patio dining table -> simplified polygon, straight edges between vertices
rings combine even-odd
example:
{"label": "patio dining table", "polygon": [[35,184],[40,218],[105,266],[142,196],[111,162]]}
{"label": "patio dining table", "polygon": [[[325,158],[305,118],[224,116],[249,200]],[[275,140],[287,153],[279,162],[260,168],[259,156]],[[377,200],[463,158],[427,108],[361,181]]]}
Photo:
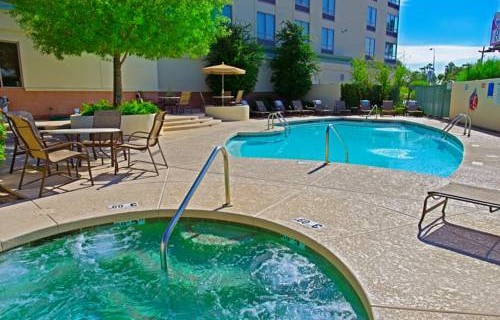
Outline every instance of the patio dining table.
{"label": "patio dining table", "polygon": [[[117,135],[117,137],[121,136],[122,131],[118,128],[79,128],[75,129],[62,129],[40,130],[40,134],[59,135],[63,135],[77,142],[80,142],[80,136],[84,134],[109,134],[111,135],[110,139],[111,143],[111,153],[110,157],[112,166],[118,165],[117,164],[115,149],[116,145],[115,144],[115,139],[113,139],[113,135]],[[103,153],[107,155],[104,151]]]}
{"label": "patio dining table", "polygon": [[[171,113],[175,112],[174,111],[174,107],[176,109],[178,109],[178,103],[181,97],[179,96],[159,96],[158,98],[162,101],[161,104],[161,106],[167,108],[167,107],[171,107]],[[175,111],[178,112],[178,110]]]}

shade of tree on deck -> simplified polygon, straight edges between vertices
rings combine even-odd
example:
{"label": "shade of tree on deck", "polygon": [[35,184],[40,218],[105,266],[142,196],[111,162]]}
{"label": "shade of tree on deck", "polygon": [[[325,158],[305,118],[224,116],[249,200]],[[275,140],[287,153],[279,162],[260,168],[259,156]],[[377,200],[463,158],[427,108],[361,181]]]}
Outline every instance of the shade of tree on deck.
{"label": "shade of tree on deck", "polygon": [[120,105],[122,97],[122,79],[121,68],[128,55],[151,59],[187,57],[199,57],[207,53],[210,45],[224,28],[221,22],[225,20],[220,14],[223,6],[229,0],[159,0],[155,1],[133,0],[105,0],[95,1],[83,0],[79,1],[69,0],[12,0],[13,8],[10,12],[12,16],[27,33],[38,50],[46,54],[53,54],[57,59],[62,59],[66,56],[80,56],[84,53],[94,54],[113,61],[113,101],[115,105]]}

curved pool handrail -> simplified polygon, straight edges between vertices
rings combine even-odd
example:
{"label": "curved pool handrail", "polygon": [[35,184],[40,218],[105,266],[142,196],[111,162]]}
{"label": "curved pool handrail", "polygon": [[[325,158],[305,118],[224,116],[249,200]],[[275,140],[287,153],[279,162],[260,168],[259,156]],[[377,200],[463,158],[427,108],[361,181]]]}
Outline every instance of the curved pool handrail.
{"label": "curved pool handrail", "polygon": [[[468,114],[462,113],[458,113],[455,118],[450,121],[442,130],[444,135],[445,132],[449,132],[459,121],[463,119],[464,121],[464,130],[463,135],[467,135],[469,137],[470,137],[471,131],[471,118]],[[467,133],[468,130],[468,134]]]}
{"label": "curved pool handrail", "polygon": [[334,132],[338,139],[341,143],[344,149],[345,160],[345,164],[349,162],[349,151],[347,146],[341,136],[340,136],[333,123],[331,123],[326,127],[325,140],[325,163],[323,164],[327,165],[329,162],[329,143],[330,129]]}
{"label": "curved pool handrail", "polygon": [[191,187],[186,195],[177,211],[170,221],[170,222],[162,237],[160,248],[160,252],[161,266],[162,270],[167,270],[167,255],[168,243],[172,233],[178,221],[185,210],[191,199],[219,152],[223,153],[224,167],[225,199],[226,203],[222,205],[226,207],[231,205],[229,173],[229,163],[227,150],[222,146],[215,146],[211,153]]}

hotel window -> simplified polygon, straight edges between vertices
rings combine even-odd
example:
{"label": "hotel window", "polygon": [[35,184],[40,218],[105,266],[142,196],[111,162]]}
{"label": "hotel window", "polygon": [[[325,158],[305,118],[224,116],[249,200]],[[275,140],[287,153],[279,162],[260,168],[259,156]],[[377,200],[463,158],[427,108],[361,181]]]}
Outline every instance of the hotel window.
{"label": "hotel window", "polygon": [[17,43],[0,42],[0,87],[20,87],[22,86],[20,70],[19,56],[18,51],[18,47]]}
{"label": "hotel window", "polygon": [[310,0],[295,0],[295,9],[299,11],[309,12],[310,2]]}
{"label": "hotel window", "polygon": [[388,4],[391,8],[392,7],[396,9],[399,9],[400,4],[400,0],[388,0]]}
{"label": "hotel window", "polygon": [[222,15],[226,17],[232,21],[232,5],[225,5],[222,10]]}
{"label": "hotel window", "polygon": [[397,16],[390,14],[387,15],[386,28],[386,34],[392,36],[397,37],[398,29],[398,25],[399,19]]}
{"label": "hotel window", "polygon": [[274,45],[275,41],[275,16],[271,14],[267,14],[262,12],[257,12],[257,39],[259,43],[270,45]]}
{"label": "hotel window", "polygon": [[309,22],[299,20],[295,20],[295,23],[303,28],[303,34],[308,37],[309,37],[310,32],[309,30],[309,26],[310,26]]}
{"label": "hotel window", "polygon": [[376,29],[377,11],[378,10],[370,6],[368,6],[367,15],[367,30],[375,31]]}
{"label": "hotel window", "polygon": [[322,17],[325,19],[334,20],[335,12],[335,0],[323,0],[323,2]]}
{"label": "hotel window", "polygon": [[384,58],[386,62],[394,62],[396,61],[397,49],[397,44],[388,42],[387,43],[386,41],[385,46]]}
{"label": "hotel window", "polygon": [[365,40],[365,58],[370,60],[373,59],[375,52],[375,39],[370,37],[366,37]]}
{"label": "hotel window", "polygon": [[334,52],[334,30],[332,29],[326,28],[322,28],[321,47],[321,51],[322,53],[333,54]]}

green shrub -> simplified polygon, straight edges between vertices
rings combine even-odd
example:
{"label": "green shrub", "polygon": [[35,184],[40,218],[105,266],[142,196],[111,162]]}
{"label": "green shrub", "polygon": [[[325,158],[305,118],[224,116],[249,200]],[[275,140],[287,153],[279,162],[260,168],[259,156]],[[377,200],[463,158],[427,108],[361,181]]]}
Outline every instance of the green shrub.
{"label": "green shrub", "polygon": [[86,116],[93,116],[95,111],[100,110],[113,110],[115,109],[111,103],[108,101],[103,99],[99,101],[99,102],[91,104],[83,103],[82,106],[82,110],[81,115]]}
{"label": "green shrub", "polygon": [[354,108],[359,107],[359,101],[362,99],[360,93],[360,89],[358,84],[353,84],[345,83],[341,85],[341,100],[345,101],[347,107],[350,108]]}
{"label": "green shrub", "polygon": [[119,110],[121,111],[122,115],[133,115],[152,114],[156,113],[160,110],[159,109],[156,105],[148,101],[140,102],[136,100],[129,100],[131,101],[127,101],[120,106]]}
{"label": "green shrub", "polygon": [[487,79],[500,78],[500,59],[489,59],[482,63],[479,62],[469,67],[465,67],[458,73],[457,77],[457,81],[461,81],[478,80]]}

